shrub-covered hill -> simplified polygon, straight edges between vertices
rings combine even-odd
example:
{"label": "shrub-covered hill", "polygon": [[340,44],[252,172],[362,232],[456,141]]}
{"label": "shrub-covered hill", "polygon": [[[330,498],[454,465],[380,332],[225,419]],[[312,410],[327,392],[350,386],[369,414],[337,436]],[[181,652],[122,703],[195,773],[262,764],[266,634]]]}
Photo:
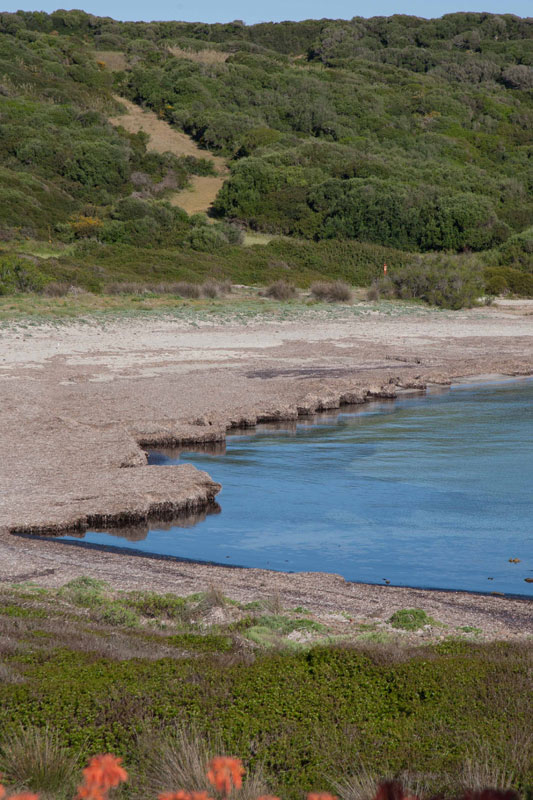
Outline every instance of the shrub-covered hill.
{"label": "shrub-covered hill", "polygon": [[[214,25],[173,22],[122,23],[76,11],[36,12],[0,13],[0,222],[7,240],[15,230],[29,236],[70,241],[89,238],[105,243],[221,252],[239,241],[237,226],[310,241],[333,239],[374,244],[406,252],[491,251],[486,263],[533,273],[533,20],[507,15],[460,13],[433,20],[402,16],[344,21],[325,20],[248,26],[238,23]],[[163,119],[192,136],[203,147],[226,157],[232,170],[213,206],[220,222],[209,228],[164,201],[168,187],[184,187],[192,174],[209,174],[208,161],[147,152],[145,136],[113,128],[106,119],[117,111],[113,91],[153,110]],[[115,72],[106,68],[110,54],[115,56]]]}

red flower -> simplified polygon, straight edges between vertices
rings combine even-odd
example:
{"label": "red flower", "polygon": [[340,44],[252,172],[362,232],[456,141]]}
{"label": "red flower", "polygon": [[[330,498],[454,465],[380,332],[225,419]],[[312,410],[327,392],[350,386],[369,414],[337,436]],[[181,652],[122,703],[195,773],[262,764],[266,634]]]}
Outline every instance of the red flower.
{"label": "red flower", "polygon": [[237,789],[241,788],[242,784],[242,777],[245,771],[240,759],[225,757],[216,757],[211,760],[207,777],[210,782],[217,790],[226,796],[230,794],[232,786]]}

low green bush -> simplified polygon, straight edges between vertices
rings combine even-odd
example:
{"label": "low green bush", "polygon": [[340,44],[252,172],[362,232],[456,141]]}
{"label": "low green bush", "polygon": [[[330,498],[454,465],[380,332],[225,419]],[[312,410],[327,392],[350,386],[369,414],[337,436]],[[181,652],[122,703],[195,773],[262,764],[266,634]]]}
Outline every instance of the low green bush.
{"label": "low green bush", "polygon": [[504,276],[500,274],[495,274],[485,279],[485,287],[487,294],[496,296],[506,294],[509,292],[508,282]]}
{"label": "low green bush", "polygon": [[533,275],[520,269],[503,266],[489,267],[485,269],[485,283],[488,294],[502,294],[506,292],[526,297],[533,297]]}
{"label": "low green bush", "polygon": [[0,605],[0,616],[5,616],[15,618],[38,619],[46,618],[46,613],[43,609],[27,608],[16,605]]}
{"label": "low green bush", "polygon": [[139,616],[136,612],[119,601],[103,601],[92,608],[90,613],[92,619],[113,626],[122,627],[120,626],[130,627],[134,627],[139,624]]}
{"label": "low green bush", "polygon": [[85,576],[81,576],[72,580],[64,585],[60,591],[60,595],[64,596],[68,601],[81,606],[91,607],[99,604],[105,600],[109,593],[110,589],[109,585],[104,581]]}
{"label": "low green bush", "polygon": [[397,611],[390,617],[389,622],[392,626],[392,627],[409,631],[414,631],[419,630],[425,626],[431,624],[432,620],[424,610],[415,608],[410,609],[402,609]]}
{"label": "low green bush", "polygon": [[0,254],[0,295],[12,294],[31,291],[36,292],[42,290],[46,283],[46,278],[38,268],[28,259],[11,255],[4,255]]}
{"label": "low green bush", "polygon": [[185,620],[188,616],[188,609],[190,606],[186,598],[173,594],[168,593],[164,594],[157,594],[153,592],[128,592],[124,600],[130,608],[135,610],[144,617],[161,618],[180,620]]}
{"label": "low green bush", "polygon": [[194,633],[182,633],[168,636],[165,641],[175,647],[205,653],[211,653],[226,652],[230,651],[232,646],[231,639],[227,636],[221,634],[211,633],[200,634]]}

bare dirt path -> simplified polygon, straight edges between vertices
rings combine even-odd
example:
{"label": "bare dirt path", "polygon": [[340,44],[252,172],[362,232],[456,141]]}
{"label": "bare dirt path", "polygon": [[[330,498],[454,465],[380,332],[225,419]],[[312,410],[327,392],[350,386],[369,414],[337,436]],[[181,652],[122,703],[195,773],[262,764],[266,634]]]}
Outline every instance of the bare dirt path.
{"label": "bare dirt path", "polygon": [[126,109],[127,113],[108,119],[115,126],[121,126],[131,133],[143,131],[150,136],[148,149],[161,153],[170,152],[179,157],[190,155],[211,161],[217,171],[217,176],[192,176],[191,187],[172,195],[169,202],[180,207],[190,214],[208,211],[213,203],[229,172],[225,160],[199,148],[189,136],[172,128],[165,120],[160,120],[154,112],[146,110],[126,99],[115,95],[116,100]]}
{"label": "bare dirt path", "polygon": [[219,486],[192,466],[149,467],[141,445],[190,441],[223,441],[228,428],[261,420],[292,419],[351,400],[393,395],[398,389],[486,373],[524,374],[533,373],[533,304],[516,302],[490,308],[458,312],[442,312],[396,306],[380,309],[369,304],[345,309],[332,318],[311,309],[288,321],[271,316],[237,322],[232,318],[179,318],[158,314],[127,319],[87,320],[64,324],[11,323],[0,329],[0,582],[31,580],[57,586],[82,573],[104,578],[120,588],[138,587],[183,592],[203,590],[213,583],[240,600],[277,593],[286,604],[385,618],[398,607],[421,605],[440,620],[481,627],[487,635],[511,637],[533,635],[532,601],[348,584],[338,576],[322,574],[295,575],[189,564],[115,553],[14,536],[10,532],[98,526],[121,521],[143,527],[151,514],[167,516],[200,509],[212,500]]}

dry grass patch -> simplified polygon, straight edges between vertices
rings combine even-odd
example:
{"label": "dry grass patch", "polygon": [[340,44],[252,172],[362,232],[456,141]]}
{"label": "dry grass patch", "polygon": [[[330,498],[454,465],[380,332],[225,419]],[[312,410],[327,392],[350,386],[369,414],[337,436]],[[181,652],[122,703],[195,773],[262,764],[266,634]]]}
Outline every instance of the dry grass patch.
{"label": "dry grass patch", "polygon": [[232,293],[232,285],[230,281],[208,280],[202,284],[202,293],[204,297],[213,299],[219,297]]}
{"label": "dry grass patch", "polygon": [[168,48],[171,53],[178,58],[185,59],[198,63],[209,64],[224,63],[230,55],[230,53],[224,51],[211,49],[207,48],[196,51],[191,49],[184,49],[177,46]]}
{"label": "dry grass patch", "polygon": [[[212,787],[207,778],[208,766],[211,759],[218,754],[226,750],[220,735],[203,733],[194,727],[185,727],[177,726],[164,731],[147,724],[137,739],[140,757],[141,773],[144,777],[140,781],[136,793],[139,798],[154,797],[168,790],[168,787],[179,787],[188,792],[212,792]],[[271,791],[264,778],[260,767],[247,771],[243,786],[239,793],[240,800],[254,800],[259,797],[271,795]]]}
{"label": "dry grass patch", "polygon": [[64,297],[68,295],[71,291],[73,287],[71,283],[58,281],[54,281],[45,285],[42,291],[42,294],[47,297]]}
{"label": "dry grass patch", "polygon": [[131,133],[136,133],[142,130],[150,136],[148,150],[154,150],[161,153],[170,152],[179,157],[191,155],[197,158],[209,158],[220,172],[227,169],[225,161],[220,157],[214,156],[207,151],[200,148],[192,138],[170,126],[167,122],[158,118],[154,112],[144,109],[132,102],[118,95],[114,95],[114,100],[123,107],[126,113],[109,119],[112,125],[121,126]]}
{"label": "dry grass patch", "polygon": [[284,301],[292,299],[296,297],[297,291],[293,285],[284,280],[278,280],[267,288],[264,293],[265,296],[275,300]]}
{"label": "dry grass patch", "polygon": [[115,51],[103,51],[96,51],[95,54],[96,61],[102,63],[110,72],[127,70],[128,64],[127,58],[124,53]]}
{"label": "dry grass patch", "polygon": [[18,730],[5,736],[0,747],[0,763],[7,782],[16,789],[28,789],[50,798],[72,797],[74,792],[79,775],[80,763],[79,755],[61,744],[58,735],[47,728],[27,727],[21,726]]}
{"label": "dry grass patch", "polygon": [[[223,176],[192,176],[190,179],[190,187],[174,194],[169,199],[171,205],[181,208],[189,215],[206,212],[210,209],[219,192],[223,185],[225,180]],[[198,157],[206,158],[206,151],[201,151],[202,155]]]}
{"label": "dry grass patch", "polygon": [[197,299],[201,298],[214,299],[230,294],[232,290],[232,285],[230,281],[209,279],[202,284],[183,281],[171,282],[163,282],[155,284],[128,281],[112,283],[106,286],[106,292],[111,295],[137,295],[141,296],[154,295],[172,295],[190,299]]}
{"label": "dry grass patch", "polygon": [[346,302],[351,302],[353,298],[353,293],[351,287],[343,281],[338,280],[333,282],[319,281],[312,284],[311,289],[312,296],[319,301],[335,303]]}

